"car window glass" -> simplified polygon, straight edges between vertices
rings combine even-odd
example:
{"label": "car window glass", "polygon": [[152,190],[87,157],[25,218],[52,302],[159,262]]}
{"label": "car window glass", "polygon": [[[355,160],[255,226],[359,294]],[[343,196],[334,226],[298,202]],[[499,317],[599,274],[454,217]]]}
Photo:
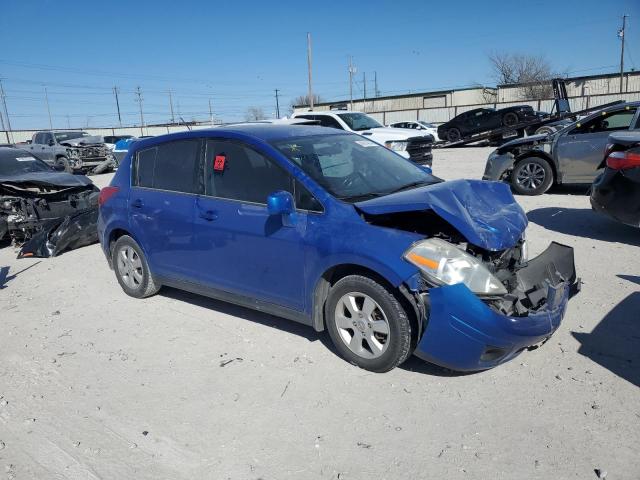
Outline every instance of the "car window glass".
{"label": "car window glass", "polygon": [[41,143],[45,144],[49,144],[52,140],[53,138],[51,134],[49,133],[45,133],[42,135],[42,139]]}
{"label": "car window glass", "polygon": [[206,152],[207,172],[207,193],[217,197],[256,203],[265,204],[268,196],[275,191],[283,190],[293,193],[291,186],[291,177],[283,168],[255,150],[239,143],[229,141],[211,140],[207,142]]}
{"label": "car window glass", "polygon": [[338,122],[338,121],[333,118],[329,116],[319,115],[321,116],[316,116],[316,119],[319,120],[321,126],[333,128],[342,129],[341,125]]}
{"label": "car window glass", "polygon": [[137,158],[134,176],[134,185],[150,188],[153,188],[153,174],[155,166],[155,161],[157,149],[156,147],[144,150],[137,153]]}
{"label": "car window glass", "polygon": [[190,139],[165,143],[158,146],[155,161],[155,166],[153,180],[153,187],[157,189],[175,191],[189,193],[200,193],[198,178],[199,160],[199,149],[200,141],[196,139]]}
{"label": "car window glass", "polygon": [[610,113],[600,114],[593,118],[583,123],[578,123],[574,129],[569,134],[575,134],[594,133],[629,129],[635,113],[636,109],[629,109]]}
{"label": "car window glass", "polygon": [[41,144],[42,142],[42,135],[41,133],[37,133],[34,138],[33,141],[34,144]]}
{"label": "car window glass", "polygon": [[296,208],[311,211],[318,212],[322,212],[323,208],[321,204],[309,190],[301,183],[297,180],[295,180],[295,194]]}

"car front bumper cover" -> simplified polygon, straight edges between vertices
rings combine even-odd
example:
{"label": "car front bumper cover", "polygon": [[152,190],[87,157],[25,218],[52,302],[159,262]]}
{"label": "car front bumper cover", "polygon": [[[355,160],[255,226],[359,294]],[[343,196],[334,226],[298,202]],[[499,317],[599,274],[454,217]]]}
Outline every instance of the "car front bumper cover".
{"label": "car front bumper cover", "polygon": [[424,331],[415,351],[416,356],[435,364],[458,371],[474,371],[492,368],[513,358],[526,349],[545,342],[558,328],[566,311],[569,298],[580,289],[580,281],[576,279],[572,248],[553,243],[546,251],[523,268],[523,283],[527,286],[536,285],[546,285],[547,290],[544,302],[524,315],[506,315],[499,312],[473,293],[463,284],[434,287],[423,294],[428,312]]}

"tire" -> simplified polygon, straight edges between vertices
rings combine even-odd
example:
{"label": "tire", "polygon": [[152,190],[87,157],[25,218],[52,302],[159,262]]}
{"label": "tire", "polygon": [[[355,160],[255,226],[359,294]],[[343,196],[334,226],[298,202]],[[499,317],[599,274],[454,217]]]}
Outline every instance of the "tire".
{"label": "tire", "polygon": [[542,158],[534,157],[529,157],[518,162],[515,166],[511,174],[511,186],[516,193],[523,195],[540,195],[546,192],[550,187],[554,180],[554,176],[552,168],[548,161]]}
{"label": "tire", "polygon": [[410,321],[406,312],[396,297],[385,287],[368,277],[357,275],[351,275],[341,279],[332,286],[325,305],[325,322],[332,341],[339,353],[344,359],[361,368],[374,372],[387,372],[405,361],[411,353],[412,330]]}
{"label": "tire", "polygon": [[507,112],[503,117],[502,122],[505,127],[511,127],[517,124],[518,122],[518,116],[516,113],[512,112]]}
{"label": "tire", "polygon": [[447,140],[450,142],[455,142],[460,140],[461,138],[461,133],[459,129],[455,128],[451,128],[446,131]]}
{"label": "tire", "polygon": [[145,256],[138,244],[129,235],[124,235],[117,239],[112,251],[112,260],[115,274],[118,282],[126,294],[136,298],[145,298],[155,294],[159,291],[160,285],[156,284],[152,276]]}
{"label": "tire", "polygon": [[547,135],[551,134],[555,132],[555,128],[551,127],[544,126],[539,128],[535,131],[535,134],[543,134]]}
{"label": "tire", "polygon": [[64,171],[68,173],[73,173],[74,171],[67,157],[63,156],[56,158],[56,165],[58,165],[64,167]]}

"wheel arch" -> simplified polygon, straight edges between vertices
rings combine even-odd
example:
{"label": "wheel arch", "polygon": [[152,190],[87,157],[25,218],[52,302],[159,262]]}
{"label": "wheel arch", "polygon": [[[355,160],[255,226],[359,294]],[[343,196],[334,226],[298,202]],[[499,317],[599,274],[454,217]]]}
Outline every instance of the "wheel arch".
{"label": "wheel arch", "polygon": [[412,316],[413,308],[402,289],[402,282],[398,285],[375,269],[364,265],[353,263],[340,263],[327,268],[319,277],[315,285],[312,296],[312,305],[311,312],[313,329],[318,332],[323,331],[325,327],[324,309],[331,287],[342,278],[351,275],[360,275],[365,276],[379,283],[393,292],[397,292],[397,298],[404,306],[408,315]]}
{"label": "wheel arch", "polygon": [[514,161],[513,166],[511,170],[524,160],[534,157],[536,158],[540,158],[548,162],[552,170],[553,174],[553,179],[552,184],[557,184],[559,180],[558,169],[556,164],[552,156],[545,152],[540,150],[530,150],[523,153],[517,157]]}

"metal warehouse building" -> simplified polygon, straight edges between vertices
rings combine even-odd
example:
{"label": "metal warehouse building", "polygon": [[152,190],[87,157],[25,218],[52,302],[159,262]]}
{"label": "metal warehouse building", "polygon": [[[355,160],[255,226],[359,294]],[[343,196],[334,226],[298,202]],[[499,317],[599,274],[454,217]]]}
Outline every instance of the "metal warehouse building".
{"label": "metal warehouse building", "polygon": [[[434,123],[443,123],[465,111],[483,107],[502,108],[514,105],[527,104],[540,111],[551,111],[554,102],[551,95],[542,99],[527,99],[526,90],[522,84],[511,84],[494,87],[477,87],[426,92],[353,100],[353,110],[366,112],[385,125],[400,121],[421,120]],[[624,73],[622,93],[620,91],[620,73],[565,78],[571,109],[575,111],[620,100],[632,101],[640,100],[640,72],[631,71]],[[314,110],[329,110],[339,105],[349,105],[350,101],[341,101],[320,103],[314,106]],[[295,106],[295,112],[309,111],[307,106]]]}

